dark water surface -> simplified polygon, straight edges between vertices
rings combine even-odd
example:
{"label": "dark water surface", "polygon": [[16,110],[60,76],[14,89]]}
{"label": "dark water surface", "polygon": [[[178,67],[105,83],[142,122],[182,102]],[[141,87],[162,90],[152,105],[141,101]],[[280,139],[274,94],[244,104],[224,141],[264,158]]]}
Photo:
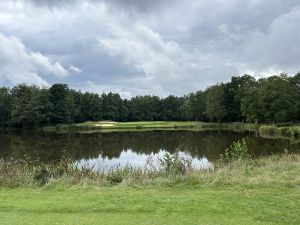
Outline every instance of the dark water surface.
{"label": "dark water surface", "polygon": [[0,132],[0,159],[14,158],[37,162],[48,163],[53,163],[63,158],[72,158],[74,162],[98,164],[99,167],[110,167],[118,164],[123,165],[128,163],[134,166],[140,166],[144,164],[149,155],[160,156],[166,152],[173,153],[178,150],[187,153],[199,164],[218,159],[221,153],[235,141],[245,138],[248,145],[249,152],[256,156],[282,152],[286,149],[291,152],[297,152],[300,148],[300,143],[285,139],[268,139],[260,137],[254,134],[229,132],[207,131],[153,131],[131,132],[95,133],[70,133],[66,134],[39,132],[23,132]]}

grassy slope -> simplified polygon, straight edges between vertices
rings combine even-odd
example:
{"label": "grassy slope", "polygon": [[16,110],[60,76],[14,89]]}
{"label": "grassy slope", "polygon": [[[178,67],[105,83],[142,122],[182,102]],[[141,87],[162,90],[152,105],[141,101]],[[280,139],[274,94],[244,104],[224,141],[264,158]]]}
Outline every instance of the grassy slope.
{"label": "grassy slope", "polygon": [[153,188],[149,189],[119,188],[59,189],[0,189],[0,224],[194,224],[300,224],[300,208],[299,189],[278,187],[250,188],[236,188],[232,187],[220,188],[186,188]]}
{"label": "grassy slope", "polygon": [[43,128],[44,131],[49,131],[68,132],[72,131],[91,132],[97,132],[126,131],[161,130],[195,130],[199,131],[208,130],[222,130],[256,132],[262,136],[268,138],[274,137],[281,138],[279,137],[288,138],[300,138],[300,126],[296,124],[291,126],[287,126],[279,127],[275,125],[252,124],[244,123],[220,123],[222,124],[213,123],[190,121],[150,121],[128,122],[112,122],[101,121],[97,122],[87,122],[75,124],[61,124],[54,126],[48,126]]}
{"label": "grassy slope", "polygon": [[63,132],[74,131],[104,131],[133,130],[137,130],[162,129],[162,130],[167,129],[183,129],[188,130],[192,129],[197,130],[217,130],[215,129],[233,130],[258,131],[259,126],[252,124],[230,123],[225,123],[221,124],[190,121],[150,121],[128,122],[110,122],[101,121],[97,122],[87,122],[75,124],[60,124],[60,125],[44,127],[43,129],[46,131],[59,131]]}
{"label": "grassy slope", "polygon": [[119,185],[112,187],[94,185],[87,181],[78,181],[77,185],[68,184],[64,179],[51,182],[44,187],[30,186],[22,186],[16,189],[0,187],[0,224],[290,224],[300,224],[300,155],[283,155],[259,159],[247,164],[243,161],[223,166],[213,172],[197,172],[181,177],[159,178],[152,180],[126,180]]}

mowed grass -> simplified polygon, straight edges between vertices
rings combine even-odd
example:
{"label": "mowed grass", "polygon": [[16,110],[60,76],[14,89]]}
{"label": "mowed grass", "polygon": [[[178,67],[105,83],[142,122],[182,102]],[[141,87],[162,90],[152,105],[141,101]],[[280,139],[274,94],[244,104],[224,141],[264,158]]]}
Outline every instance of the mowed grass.
{"label": "mowed grass", "polygon": [[192,121],[150,121],[128,122],[99,121],[94,122],[88,121],[88,122],[72,124],[59,124],[55,126],[49,126],[43,127],[43,131],[49,131],[68,132],[72,131],[87,132],[91,132],[95,131],[98,132],[121,131],[144,131],[151,130],[195,130],[199,131],[210,130],[222,130],[245,131],[258,131],[259,125],[250,124],[234,123],[221,123],[223,124]]}
{"label": "mowed grass", "polygon": [[116,123],[116,127],[128,127],[147,128],[169,128],[182,127],[186,127],[190,126],[190,127],[202,124],[198,122],[174,122],[168,121],[170,122],[164,121],[155,121],[149,122],[143,121],[141,122],[120,122]]}
{"label": "mowed grass", "polygon": [[75,125],[84,126],[89,126],[93,127],[94,126],[108,129],[117,128],[171,128],[183,126],[195,126],[201,124],[198,122],[183,122],[177,121],[179,122],[165,121],[149,121],[129,122],[116,122],[104,121],[101,121],[97,122],[86,122],[81,124],[77,124]]}
{"label": "mowed grass", "polygon": [[244,188],[229,186],[221,188],[204,187],[194,188],[181,187],[171,188],[123,188],[119,187],[113,188],[61,188],[49,189],[45,188],[29,189],[25,188],[13,189],[0,189],[0,224],[79,224],[147,224],[189,224],[193,225],[200,224],[300,224],[300,208],[299,189],[284,187],[274,187]]}
{"label": "mowed grass", "polygon": [[213,171],[196,171],[180,176],[165,177],[161,176],[151,179],[144,177],[135,177],[130,175],[117,185],[100,184],[94,183],[96,178],[89,178],[85,176],[78,178],[71,174],[69,178],[75,177],[70,184],[66,176],[51,180],[44,186],[39,186],[33,183],[20,185],[17,189],[5,186],[5,178],[0,189],[0,224],[76,224],[167,224],[183,224],[187,225],[204,224],[282,224],[293,225],[300,224],[300,155],[286,155],[273,156],[249,161],[237,161],[226,165],[220,166]]}
{"label": "mowed grass", "polygon": [[198,122],[183,122],[179,121],[175,122],[169,121],[151,121],[129,122],[120,122],[104,121],[100,121],[94,122],[88,121],[88,122],[73,124],[61,124],[54,126],[49,126],[43,127],[43,131],[55,131],[62,132],[79,131],[83,132],[94,131],[100,132],[121,131],[133,131],[154,130],[158,130],[189,129],[193,129],[202,130],[202,124],[204,123]]}

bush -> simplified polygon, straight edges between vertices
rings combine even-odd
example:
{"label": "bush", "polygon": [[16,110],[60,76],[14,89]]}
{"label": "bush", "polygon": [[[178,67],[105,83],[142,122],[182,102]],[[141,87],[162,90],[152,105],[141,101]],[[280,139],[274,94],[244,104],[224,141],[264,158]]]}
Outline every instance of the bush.
{"label": "bush", "polygon": [[244,138],[243,139],[232,143],[229,148],[226,149],[224,155],[221,155],[221,160],[227,163],[238,160],[242,160],[250,158],[250,156],[248,153],[248,149],[247,144]]}
{"label": "bush", "polygon": [[48,181],[50,179],[51,175],[50,171],[46,167],[42,166],[41,167],[35,168],[33,176],[33,178],[37,183],[41,185],[45,185]]}
{"label": "bush", "polygon": [[180,174],[182,175],[186,173],[189,168],[191,168],[191,160],[185,157],[181,157],[178,151],[177,153],[173,154],[165,153],[165,154],[162,159],[159,159],[159,162],[163,173],[168,176],[171,175],[176,175]]}

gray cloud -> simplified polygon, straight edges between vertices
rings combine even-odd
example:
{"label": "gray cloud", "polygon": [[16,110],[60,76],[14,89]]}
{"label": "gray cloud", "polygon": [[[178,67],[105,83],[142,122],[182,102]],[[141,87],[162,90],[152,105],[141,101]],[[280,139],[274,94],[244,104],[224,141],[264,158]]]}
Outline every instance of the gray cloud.
{"label": "gray cloud", "polygon": [[36,5],[38,6],[42,6],[53,7],[57,6],[59,7],[68,5],[73,4],[78,2],[78,0],[28,0],[30,1]]}
{"label": "gray cloud", "polygon": [[[26,71],[36,75],[35,83],[65,82],[76,88],[100,92],[105,91],[117,91],[127,97],[138,94],[157,94],[163,96],[170,94],[182,94],[201,89],[215,83],[229,80],[231,76],[246,73],[252,73],[257,76],[268,75],[285,71],[291,74],[298,72],[299,68],[297,60],[300,56],[300,35],[298,27],[300,23],[300,4],[298,0],[252,0],[248,1],[236,0],[220,1],[188,0],[184,1],[174,0],[156,0],[152,1],[124,0],[89,0],[41,1],[10,0],[0,2],[0,34],[10,42],[13,36],[23,47],[23,53],[13,55],[14,48],[0,43],[0,47],[5,48],[6,54],[0,54],[2,63],[9,60],[5,68],[10,68],[11,74],[18,74],[24,78],[8,81],[4,67],[0,68],[0,84],[15,83],[20,80],[27,81],[34,79]],[[22,70],[14,71],[20,61],[17,55],[22,55]],[[67,75],[59,76],[56,70],[58,66],[66,71]],[[44,67],[37,63],[38,59],[33,59],[35,54],[44,60]],[[24,75],[19,71],[25,71]]]}
{"label": "gray cloud", "polygon": [[[136,9],[134,10],[145,12],[154,10],[158,10],[165,7],[168,7],[173,4],[179,1],[180,0],[150,0],[152,1],[146,0],[85,0],[85,2],[87,2],[91,4],[96,3],[103,2],[107,4],[114,4],[114,5],[124,9]],[[68,5],[75,4],[82,2],[83,1],[77,0],[29,0],[33,3],[38,6],[59,7],[60,7]]]}
{"label": "gray cloud", "polygon": [[70,71],[76,73],[80,72],[78,68],[74,67],[70,67],[69,70],[64,68],[59,62],[51,62],[51,60],[38,52],[33,52],[27,49],[22,42],[18,39],[14,37],[7,37],[0,33],[0,44],[1,42],[0,51],[0,76],[1,80],[10,82],[14,84],[26,82],[26,83],[33,84],[48,85],[47,81],[40,74],[47,74],[56,76],[62,78],[68,76]]}

